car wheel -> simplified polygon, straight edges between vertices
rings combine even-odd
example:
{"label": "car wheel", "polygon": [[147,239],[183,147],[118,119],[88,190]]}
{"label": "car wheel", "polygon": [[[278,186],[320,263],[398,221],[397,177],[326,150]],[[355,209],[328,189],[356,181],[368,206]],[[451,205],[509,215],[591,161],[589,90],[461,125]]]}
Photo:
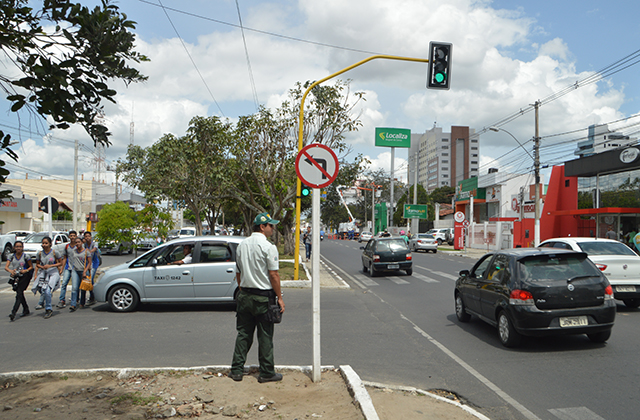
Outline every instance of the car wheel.
{"label": "car wheel", "polygon": [[455,298],[455,307],[456,315],[459,321],[462,322],[467,322],[470,320],[471,316],[466,311],[466,307],[459,293],[456,293]]}
{"label": "car wheel", "polygon": [[2,254],[2,259],[3,261],[7,261],[12,253],[13,253],[12,245],[7,243]]}
{"label": "car wheel", "polygon": [[133,246],[131,246],[128,251],[128,254],[132,254],[133,252]]}
{"label": "car wheel", "polygon": [[437,241],[438,246],[441,246],[442,244],[442,239],[438,238]]}
{"label": "car wheel", "polygon": [[434,249],[433,252],[434,254],[437,253],[437,249]]}
{"label": "car wheel", "polygon": [[628,299],[623,299],[624,304],[628,307],[631,308],[636,308],[640,307],[640,299],[636,298],[630,298]]}
{"label": "car wheel", "polygon": [[412,269],[409,269],[405,270],[405,271],[407,275],[411,276],[413,271]]}
{"label": "car wheel", "polygon": [[609,330],[596,333],[588,334],[587,335],[590,340],[595,343],[603,343],[607,341],[610,337],[611,335],[611,329]]}
{"label": "car wheel", "polygon": [[122,250],[122,245],[118,245],[118,247],[116,253],[118,255],[122,255],[123,251]]}
{"label": "car wheel", "polygon": [[521,336],[514,328],[512,323],[509,319],[505,311],[501,311],[498,316],[498,323],[499,337],[502,344],[506,347],[516,347],[521,342]]}
{"label": "car wheel", "polygon": [[130,285],[118,285],[110,290],[108,300],[109,305],[112,310],[118,312],[129,312],[135,309],[139,300],[137,293]]}
{"label": "car wheel", "polygon": [[375,270],[373,263],[371,263],[369,267],[370,276],[372,277],[376,277],[378,275],[378,271]]}
{"label": "car wheel", "polygon": [[362,269],[365,274],[368,270],[367,266],[363,263],[363,267]]}

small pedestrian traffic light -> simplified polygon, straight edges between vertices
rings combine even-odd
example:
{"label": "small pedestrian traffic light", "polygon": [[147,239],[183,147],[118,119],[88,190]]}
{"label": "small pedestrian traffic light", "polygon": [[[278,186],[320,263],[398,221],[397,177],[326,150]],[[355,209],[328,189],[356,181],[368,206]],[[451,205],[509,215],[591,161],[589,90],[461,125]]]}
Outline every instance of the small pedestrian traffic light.
{"label": "small pedestrian traffic light", "polygon": [[312,191],[310,187],[304,184],[302,184],[301,187],[301,197],[307,197],[311,195]]}
{"label": "small pedestrian traffic light", "polygon": [[427,80],[427,88],[432,89],[439,89],[448,90],[450,85],[452,54],[452,44],[446,43],[430,42],[429,47],[429,62]]}

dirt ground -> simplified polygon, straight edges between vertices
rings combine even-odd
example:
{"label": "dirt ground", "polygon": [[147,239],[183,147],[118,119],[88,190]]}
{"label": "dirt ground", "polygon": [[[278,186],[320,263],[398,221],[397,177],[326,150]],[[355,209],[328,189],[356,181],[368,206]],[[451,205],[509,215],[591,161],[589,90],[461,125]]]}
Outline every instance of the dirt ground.
{"label": "dirt ground", "polygon": [[[155,418],[190,417],[205,419],[239,418],[246,419],[321,419],[358,420],[364,418],[351,397],[344,380],[338,370],[322,372],[322,381],[313,384],[309,374],[297,371],[285,371],[283,382],[260,384],[257,380],[257,372],[250,373],[240,382],[235,382],[222,373],[206,371],[173,371],[134,376],[120,380],[115,373],[47,374],[32,378],[4,380],[0,389],[0,419],[38,419],[57,420],[80,419],[124,419],[129,420]],[[414,392],[393,391],[367,387],[381,420],[447,419],[452,420],[468,420],[477,418],[457,407]]]}

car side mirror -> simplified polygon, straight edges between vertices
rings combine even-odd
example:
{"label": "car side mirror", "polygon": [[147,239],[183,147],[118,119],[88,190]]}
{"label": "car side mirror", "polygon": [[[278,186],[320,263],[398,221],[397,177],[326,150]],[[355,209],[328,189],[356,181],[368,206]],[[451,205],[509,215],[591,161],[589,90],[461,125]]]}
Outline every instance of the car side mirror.
{"label": "car side mirror", "polygon": [[151,265],[152,266],[154,267],[158,265],[158,261],[155,257],[153,260],[152,258]]}
{"label": "car side mirror", "polygon": [[360,246],[359,249],[363,250],[366,248],[364,246]]}
{"label": "car side mirror", "polygon": [[470,273],[470,271],[468,270],[461,270],[459,273],[460,276],[463,277],[468,277]]}

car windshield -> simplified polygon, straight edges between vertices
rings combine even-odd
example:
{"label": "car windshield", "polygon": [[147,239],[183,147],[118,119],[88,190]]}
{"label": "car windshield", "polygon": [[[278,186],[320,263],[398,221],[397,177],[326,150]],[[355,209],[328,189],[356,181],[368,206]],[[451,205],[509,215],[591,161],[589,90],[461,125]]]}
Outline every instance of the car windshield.
{"label": "car windshield", "polygon": [[190,229],[183,229],[180,231],[180,235],[195,235],[195,231]]}
{"label": "car windshield", "polygon": [[378,242],[376,249],[377,252],[386,251],[398,251],[407,250],[406,242],[402,239],[394,239],[392,240],[386,240]]}
{"label": "car windshield", "polygon": [[630,255],[637,256],[630,248],[625,245],[621,243],[616,242],[594,241],[589,242],[579,242],[578,244],[581,249],[589,255]]}
{"label": "car windshield", "polygon": [[526,281],[568,280],[578,277],[585,276],[599,276],[600,272],[590,263],[585,255],[568,254],[568,255],[555,254],[549,255],[539,255],[526,257],[518,261],[522,279]]}
{"label": "car windshield", "polygon": [[434,236],[431,234],[420,234],[419,233],[418,238],[423,239],[434,239]]}
{"label": "car windshield", "polygon": [[48,236],[48,233],[33,233],[26,238],[24,242],[27,243],[36,243],[40,244],[42,241],[44,237]]}

